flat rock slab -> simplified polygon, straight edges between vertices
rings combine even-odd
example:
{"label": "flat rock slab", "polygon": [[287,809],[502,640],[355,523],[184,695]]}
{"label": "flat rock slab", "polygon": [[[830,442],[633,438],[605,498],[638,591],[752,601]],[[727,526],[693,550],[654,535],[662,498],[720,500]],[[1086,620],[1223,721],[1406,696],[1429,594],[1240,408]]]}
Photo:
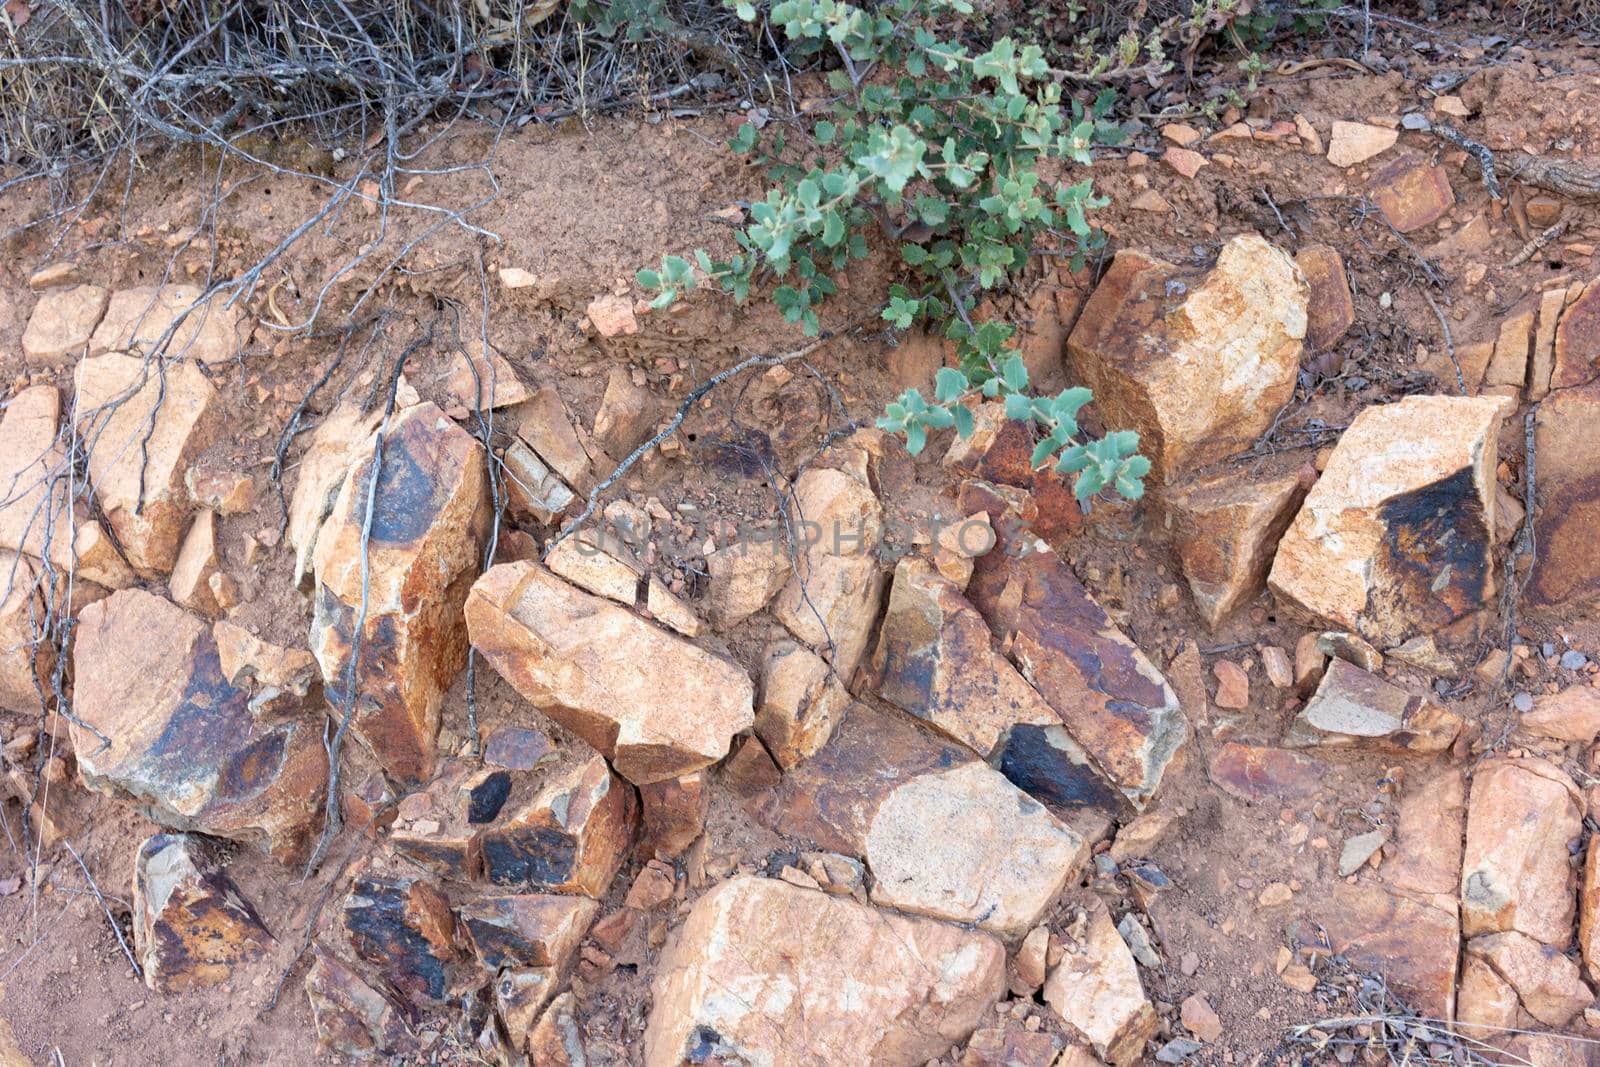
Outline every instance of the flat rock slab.
{"label": "flat rock slab", "polygon": [[1228,741],[1216,751],[1210,763],[1209,775],[1213,783],[1230,795],[1250,803],[1266,803],[1298,800],[1312,796],[1320,791],[1329,770],[1328,765],[1321,760],[1283,749],[1249,746]]}
{"label": "flat rock slab", "polygon": [[1439,752],[1451,746],[1463,723],[1460,717],[1427,699],[1414,694],[1344,660],[1335,658],[1331,660],[1315,693],[1296,716],[1283,742],[1290,747],[1334,746],[1352,745],[1421,753]]}
{"label": "flat rock slab", "polygon": [[1365,408],[1346,430],[1279,546],[1268,580],[1275,595],[1306,615],[1355,631],[1385,649],[1430,632],[1481,608],[1493,595],[1496,435],[1513,402],[1501,397],[1410,396],[1394,404]]}
{"label": "flat rock slab", "polygon": [[99,286],[84,284],[65,288],[49,289],[41,295],[30,317],[21,341],[24,357],[31,363],[52,363],[63,362],[83,352],[107,308],[109,292]]}
{"label": "flat rock slab", "polygon": [[482,445],[430,403],[420,403],[395,416],[384,437],[374,485],[373,469],[376,434],[345,476],[330,516],[317,536],[313,564],[317,585],[309,644],[321,667],[331,713],[337,721],[354,702],[353,732],[392,778],[407,785],[426,781],[433,771],[443,694],[466,662],[467,634],[461,610],[477,568],[490,514]]}
{"label": "flat rock slab", "polygon": [[[1554,390],[1541,404],[1535,418],[1535,443],[1538,464],[1535,527],[1537,551],[1525,596],[1538,608],[1588,605],[1600,600],[1600,540],[1593,533],[1600,525],[1600,470],[1594,459],[1600,452],[1600,380],[1580,387]],[[1595,285],[1596,299],[1600,303],[1600,285]]]}
{"label": "flat rock slab", "polygon": [[88,606],[81,614],[74,650],[75,712],[82,724],[70,726],[80,772],[87,785],[137,802],[154,820],[175,829],[198,831],[262,846],[287,865],[303,860],[322,815],[328,774],[319,714],[311,712],[265,724],[250,711],[250,691],[230,685],[222,676],[217,643],[210,625],[163,599],[131,588]]}
{"label": "flat rock slab", "polygon": [[742,669],[610,602],[569,585],[534,561],[495,565],[474,584],[465,609],[473,647],[527,699],[611,760],[618,774],[639,785],[675,778],[712,764],[727,754],[732,737],[754,725],[754,684]]}
{"label": "flat rock slab", "polygon": [[761,1063],[776,1067],[808,1067],[817,1063],[872,1064],[876,1067],[919,1067],[967,1038],[1005,989],[1005,950],[993,936],[926,919],[905,917],[772,879],[736,877],[702,895],[663,956],[657,974],[643,1057],[645,1067],[677,1067],[685,1063]]}
{"label": "flat rock slab", "polygon": [[1344,956],[1364,972],[1382,974],[1397,995],[1426,1016],[1443,1019],[1453,1018],[1460,935],[1454,903],[1446,896],[1437,902],[1403,895],[1374,884],[1336,882],[1326,906],[1315,909],[1315,918],[1325,926],[1335,952]]}
{"label": "flat rock slab", "polygon": [[1044,987],[1044,1000],[1064,1022],[1092,1045],[1096,1054],[1113,1067],[1126,1067],[1144,1057],[1146,1041],[1153,1036],[1159,1020],[1144,992],[1134,957],[1103,905],[1092,909],[1082,942],[1071,946],[1049,975]]}
{"label": "flat rock slab", "polygon": [[1462,926],[1467,937],[1513,930],[1541,942],[1565,948],[1573,936],[1575,873],[1569,863],[1569,846],[1583,834],[1584,799],[1571,779],[1558,767],[1540,758],[1486,760],[1474,774],[1470,797],[1461,888]]}
{"label": "flat rock slab", "polygon": [[787,773],[780,788],[767,798],[760,814],[774,829],[832,851],[862,857],[873,876],[873,902],[908,911],[977,925],[1008,938],[1019,938],[1031,928],[1087,859],[1087,844],[1038,803],[960,745],[933,739],[907,720],[859,704],[852,707],[825,748]]}
{"label": "flat rock slab", "polygon": [[348,965],[319,945],[304,982],[320,1045],[335,1052],[362,1059],[377,1056],[397,1057],[413,1052],[419,1047],[410,1026],[412,1009],[389,989],[372,985]]}
{"label": "flat rock slab", "polygon": [[212,364],[234,360],[247,341],[253,327],[240,302],[229,308],[227,294],[218,294],[202,302],[202,290],[187,283],[124,289],[113,293],[88,346],[90,356],[110,352],[151,353],[164,342],[161,353],[165,359],[182,358]]}
{"label": "flat rock slab", "polygon": [[142,842],[135,857],[133,923],[135,949],[147,987],[159,992],[204,988],[227,980],[237,965],[259,958],[274,940],[253,908],[227,875],[215,844],[202,836],[186,834],[158,834]]}
{"label": "flat rock slab", "polygon": [[1266,429],[1293,393],[1306,331],[1309,288],[1294,260],[1256,234],[1235,237],[1224,246],[1213,270],[1202,278],[1187,277],[1178,267],[1133,251],[1120,251],[1081,313],[1068,341],[1067,360],[1093,392],[1106,426],[1139,432],[1141,451],[1153,461],[1155,479],[1164,482],[1245,449]]}

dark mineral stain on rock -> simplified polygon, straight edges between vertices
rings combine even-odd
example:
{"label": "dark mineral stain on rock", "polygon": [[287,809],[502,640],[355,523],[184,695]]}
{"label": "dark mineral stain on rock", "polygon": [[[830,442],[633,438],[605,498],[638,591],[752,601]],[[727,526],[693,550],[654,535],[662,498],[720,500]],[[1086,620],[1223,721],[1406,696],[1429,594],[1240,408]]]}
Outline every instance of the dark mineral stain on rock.
{"label": "dark mineral stain on rock", "polygon": [[1414,620],[1435,626],[1446,624],[1480,607],[1488,589],[1490,536],[1471,468],[1463,468],[1444,479],[1388,500],[1378,511],[1385,535],[1374,568],[1363,616],[1382,637],[1398,642],[1410,635],[1400,620]]}
{"label": "dark mineral stain on rock", "polygon": [[1108,786],[1089,764],[1081,751],[1067,739],[1064,727],[1021,724],[1013,727],[1002,743],[998,757],[998,769],[1008,780],[1029,795],[1047,804],[1067,808],[1100,808],[1112,814],[1124,807],[1121,796]]}
{"label": "dark mineral stain on rock", "polygon": [[[415,883],[363,878],[355,882],[345,906],[343,920],[352,947],[359,956],[378,967],[396,987],[409,995],[437,1001],[444,999],[448,990],[446,960],[441,953],[443,946],[434,945],[423,925],[426,916],[420,915],[412,900],[418,888]],[[437,896],[437,892],[423,889],[421,894]]]}
{"label": "dark mineral stain on rock", "polygon": [[[436,518],[440,502],[434,498],[439,482],[428,472],[439,468],[440,456],[417,456],[417,450],[427,451],[437,436],[423,420],[411,419],[402,424],[397,434],[386,441],[377,485],[371,535],[374,544],[407,545],[422,538],[431,528]],[[365,491],[371,476],[370,461],[357,474],[356,485]]]}
{"label": "dark mineral stain on rock", "polygon": [[523,886],[535,888],[561,886],[573,877],[577,854],[577,842],[572,836],[555,827],[527,827],[501,833],[486,833],[482,842],[485,874],[496,885]]}
{"label": "dark mineral stain on rock", "polygon": [[499,814],[511,792],[512,780],[509,772],[499,771],[490,774],[469,793],[468,822],[472,824],[482,824],[492,822]]}

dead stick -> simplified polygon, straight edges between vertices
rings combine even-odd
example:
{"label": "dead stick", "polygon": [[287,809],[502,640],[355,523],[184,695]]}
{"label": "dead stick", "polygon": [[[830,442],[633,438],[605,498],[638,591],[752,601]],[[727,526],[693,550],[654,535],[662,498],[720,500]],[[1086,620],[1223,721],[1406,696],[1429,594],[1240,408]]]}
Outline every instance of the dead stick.
{"label": "dead stick", "polygon": [[142,971],[125,939],[119,926],[104,897],[81,857],[70,841],[63,840],[63,844],[77,863],[89,887],[100,904],[117,941],[129,963],[136,978],[143,979]]}

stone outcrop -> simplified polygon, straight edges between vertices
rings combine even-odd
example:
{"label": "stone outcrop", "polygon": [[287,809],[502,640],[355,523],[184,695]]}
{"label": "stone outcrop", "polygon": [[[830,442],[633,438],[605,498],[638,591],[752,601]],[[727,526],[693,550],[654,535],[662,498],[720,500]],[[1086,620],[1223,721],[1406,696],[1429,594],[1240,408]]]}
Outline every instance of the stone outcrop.
{"label": "stone outcrop", "polygon": [[403,1056],[416,1050],[419,1046],[410,1026],[412,1008],[389,989],[371,985],[353,969],[319,945],[304,982],[320,1044],[332,1051],[360,1059]]}
{"label": "stone outcrop", "polygon": [[703,832],[710,802],[710,789],[707,771],[698,771],[691,774],[639,787],[641,806],[640,846],[642,854],[671,858],[681,855]]}
{"label": "stone outcrop", "polygon": [[1578,966],[1558,948],[1515,932],[1503,932],[1478,937],[1467,943],[1466,953],[1486,962],[1496,975],[1515,991],[1524,1009],[1538,1022],[1558,1029],[1567,1026],[1578,1013],[1592,1004],[1595,992],[1581,979]]}
{"label": "stone outcrop", "polygon": [[186,834],[159,834],[141,842],[136,855],[134,875],[133,926],[135,952],[148,988],[160,992],[202,988],[228,980],[235,966],[261,957],[273,940],[249,901],[244,898],[227,874],[215,845],[201,836]]}
{"label": "stone outcrop", "polygon": [[1290,747],[1354,745],[1420,753],[1439,752],[1451,746],[1462,726],[1462,718],[1430,700],[1416,695],[1337,657],[1330,662],[1314,695],[1296,716],[1283,742]]}
{"label": "stone outcrop", "polygon": [[1207,623],[1213,627],[1263,591],[1277,545],[1304,498],[1312,480],[1297,472],[1260,481],[1247,480],[1236,473],[1176,488],[1165,497],[1175,547],[1197,608]]}
{"label": "stone outcrop", "polygon": [[632,790],[613,773],[602,758],[594,757],[550,781],[525,805],[507,805],[496,822],[483,831],[481,839],[483,877],[494,884],[528,891],[579,893],[596,898],[602,897],[629,853],[636,827],[639,807]]}
{"label": "stone outcrop", "polygon": [[692,1062],[756,1062],[782,1067],[821,1063],[870,1063],[878,1067],[919,1067],[968,1037],[1005,988],[1005,953],[990,935],[929,920],[901,916],[771,879],[736,877],[702,895],[663,956],[657,975],[643,1054],[645,1067],[673,1067]]}
{"label": "stone outcrop", "polygon": [[1566,307],[1555,329],[1552,358],[1553,365],[1549,385],[1551,391],[1592,383],[1600,374],[1600,350],[1595,346],[1600,334],[1600,279],[1595,279],[1584,285],[1576,285],[1568,289]]}
{"label": "stone outcrop", "polygon": [[1093,393],[1106,425],[1139,431],[1141,451],[1152,460],[1155,478],[1170,482],[1181,472],[1209,464],[1248,447],[1266,429],[1293,392],[1307,326],[1308,285],[1293,260],[1257,235],[1244,235],[1225,244],[1214,268],[1201,279],[1183,277],[1177,267],[1133,251],[1120,251],[1085,306],[1068,342],[1068,361]]}
{"label": "stone outcrop", "polygon": [[1472,782],[1461,885],[1462,927],[1468,937],[1514,930],[1545,944],[1566,947],[1572,936],[1575,894],[1574,873],[1568,862],[1569,844],[1581,836],[1584,801],[1571,779],[1556,766],[1538,758],[1488,760],[1477,769]]}
{"label": "stone outcrop", "polygon": [[613,603],[569,586],[536,562],[526,561],[493,567],[476,582],[466,604],[466,618],[473,646],[527,699],[606,756],[625,779],[641,785],[676,777],[706,767],[726,755],[733,736],[753,726],[753,683],[743,670]]}
{"label": "stone outcrop", "polygon": [[331,712],[338,719],[353,705],[352,731],[391,777],[406,784],[426,781],[434,765],[443,694],[465,664],[468,640],[461,609],[478,567],[489,514],[482,446],[431,403],[421,403],[395,415],[382,442],[375,485],[373,471],[376,437],[346,474],[331,513],[316,538],[313,560],[316,588],[310,645],[321,666]]}
{"label": "stone outcrop", "polygon": [[735,626],[766,606],[790,579],[793,569],[781,531],[772,531],[771,535],[757,539],[749,533],[706,556],[706,568],[708,575],[706,597],[707,615],[714,628],[721,630]]}
{"label": "stone outcrop", "polygon": [[209,364],[231,361],[240,353],[253,328],[240,302],[228,308],[228,293],[219,293],[201,302],[202,290],[186,283],[125,289],[113,293],[89,343],[89,355],[116,352],[151,354],[160,344],[163,358],[183,358]]}
{"label": "stone outcrop", "polygon": [[480,964],[493,974],[505,967],[550,967],[563,971],[571,961],[600,907],[596,901],[582,896],[542,894],[483,896],[460,906],[457,917]]}
{"label": "stone outcrop", "polygon": [[338,922],[355,954],[378,971],[387,982],[409,999],[415,1007],[423,1009],[446,1001],[463,981],[461,936],[447,898],[435,885],[423,878],[391,878],[365,875],[357,877],[342,904]]}
{"label": "stone outcrop", "polygon": [[1494,534],[1496,435],[1511,403],[1503,399],[1413,395],[1394,404],[1365,408],[1346,430],[1277,550],[1268,584],[1279,598],[1309,616],[1349,629],[1386,648],[1448,624],[1482,607],[1494,593]]}
{"label": "stone outcrop", "polygon": [[1134,957],[1104,905],[1092,908],[1082,941],[1070,947],[1050,973],[1043,990],[1044,1001],[1074,1031],[1091,1044],[1097,1056],[1113,1067],[1127,1067],[1145,1056],[1145,1042],[1153,1036],[1159,1019],[1145,995]]}
{"label": "stone outcrop", "polygon": [[154,820],[174,829],[193,830],[263,846],[286,865],[303,860],[321,817],[328,775],[319,716],[310,711],[267,724],[250,711],[251,692],[228,683],[222,675],[217,641],[208,625],[165,600],[139,590],[124,590],[85,608],[80,618],[74,651],[76,723],[70,727],[81,776],[89,786],[136,801]]}

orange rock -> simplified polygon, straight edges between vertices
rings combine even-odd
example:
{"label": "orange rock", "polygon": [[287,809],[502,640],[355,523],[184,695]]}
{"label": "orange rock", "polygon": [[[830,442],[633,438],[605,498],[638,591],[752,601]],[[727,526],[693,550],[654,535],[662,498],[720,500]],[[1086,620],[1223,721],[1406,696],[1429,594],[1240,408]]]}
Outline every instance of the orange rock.
{"label": "orange rock", "polygon": [[1181,147],[1168,147],[1161,158],[1173,169],[1186,179],[1193,179],[1200,169],[1209,163],[1206,157],[1197,152]]}
{"label": "orange rock", "polygon": [[546,384],[531,394],[528,400],[508,415],[515,425],[517,434],[562,481],[580,493],[587,493],[595,483],[590,457],[577,435],[570,414],[553,385]]}
{"label": "orange rock", "polygon": [[1579,908],[1580,920],[1578,942],[1586,972],[1592,982],[1600,982],[1600,849],[1590,848],[1587,852],[1580,883]]}
{"label": "orange rock", "polygon": [[1383,880],[1398,891],[1424,899],[1434,896],[1455,897],[1460,887],[1466,812],[1466,788],[1464,775],[1460,769],[1447,769],[1409,783],[1398,803],[1395,837],[1391,846],[1392,856],[1385,860],[1382,870]]}
{"label": "orange rock", "polygon": [[1398,141],[1399,131],[1361,123],[1342,121],[1334,121],[1327,153],[1328,162],[1337,167],[1351,167],[1386,151]]}
{"label": "orange rock", "polygon": [[1549,945],[1567,946],[1572,938],[1574,911],[1574,874],[1568,863],[1568,845],[1581,836],[1584,801],[1570,778],[1556,766],[1538,758],[1488,760],[1476,770],[1471,788],[1461,889],[1463,933],[1468,937],[1514,930]]}
{"label": "orange rock", "polygon": [[639,327],[633,308],[633,302],[629,297],[610,294],[605,294],[592,300],[585,309],[590,322],[601,337],[607,338],[637,334]]}
{"label": "orange rock", "polygon": [[1451,746],[1463,722],[1458,715],[1342,659],[1334,658],[1329,664],[1316,691],[1296,717],[1285,736],[1284,744],[1291,747],[1356,745],[1411,752],[1439,752]]}
{"label": "orange rock", "polygon": [[1532,338],[1537,314],[1537,303],[1530,299],[1520,304],[1502,320],[1492,357],[1482,379],[1484,393],[1501,392],[1510,396],[1519,396],[1527,380]]}
{"label": "orange rock", "polygon": [[619,462],[649,437],[656,417],[654,396],[646,389],[635,383],[628,368],[618,366],[612,368],[593,423],[592,441],[611,459]]}
{"label": "orange rock", "polygon": [[1355,310],[1342,258],[1336,249],[1326,245],[1311,245],[1298,250],[1295,258],[1310,287],[1306,336],[1307,347],[1314,352],[1325,350],[1338,341],[1355,321]]}
{"label": "orange rock", "polygon": [[1527,1012],[1541,1023],[1558,1028],[1564,1027],[1581,1011],[1594,1001],[1594,992],[1581,978],[1578,966],[1564,954],[1561,947],[1545,944],[1516,932],[1503,932],[1474,938],[1465,945],[1467,953],[1485,960],[1495,972],[1514,989]]}
{"label": "orange rock", "polygon": [[455,401],[469,411],[497,409],[525,402],[533,394],[508,361],[490,345],[486,347],[481,337],[473,336],[462,340],[464,351],[457,351],[445,386],[446,390]]}
{"label": "orange rock", "polygon": [[1143,1057],[1145,1042],[1153,1035],[1159,1020],[1143,989],[1136,962],[1103,904],[1092,909],[1083,942],[1072,947],[1051,972],[1044,988],[1044,1001],[1074,1030],[1084,1036],[1103,1060],[1114,1067],[1126,1067]]}
{"label": "orange rock", "polygon": [[1328,772],[1327,765],[1319,760],[1286,750],[1246,746],[1229,741],[1218,749],[1210,764],[1209,773],[1211,780],[1225,792],[1249,803],[1278,802],[1302,799],[1314,795],[1319,789]]}
{"label": "orange rock", "polygon": [[838,719],[851,701],[848,691],[821,657],[793,641],[780,640],[769,646],[764,661],[759,695],[755,713],[755,729],[778,765],[787,767],[810,757],[827,742]]}
{"label": "orange rock", "polygon": [[0,708],[24,714],[40,713],[40,690],[47,694],[52,690],[51,673],[56,660],[55,645],[42,626],[47,610],[45,591],[38,586],[35,565],[30,559],[9,551],[0,550],[0,622]]}
{"label": "orange rock", "polygon": [[508,805],[502,817],[481,835],[484,876],[497,885],[527,887],[550,892],[583,894],[596,898],[603,896],[630,850],[637,824],[637,804],[632,790],[611,772],[604,760],[596,756],[546,784],[536,797],[522,806]]}
{"label": "orange rock", "polygon": [[1542,400],[1549,392],[1555,365],[1555,337],[1559,320],[1565,308],[1566,298],[1564,289],[1556,288],[1543,293],[1539,300],[1537,325],[1530,360],[1528,382],[1528,400]]}
{"label": "orange rock", "polygon": [[1317,910],[1318,920],[1325,923],[1334,951],[1348,958],[1359,968],[1382,971],[1393,990],[1423,1013],[1436,1018],[1450,1018],[1454,1010],[1456,971],[1460,940],[1454,903],[1443,897],[1442,906],[1393,893],[1377,885],[1334,883],[1328,906]]}
{"label": "orange rock", "polygon": [[1535,442],[1538,461],[1538,506],[1534,521],[1538,549],[1527,588],[1528,599],[1540,607],[1589,604],[1600,598],[1600,540],[1593,533],[1600,525],[1600,485],[1595,476],[1593,457],[1600,453],[1600,381],[1583,386],[1556,390],[1543,401],[1535,418]]}
{"label": "orange rock", "polygon": [[214,616],[221,614],[221,609],[211,591],[210,580],[218,571],[219,560],[216,547],[214,514],[208,510],[198,512],[181,546],[168,583],[172,599],[180,605],[203,615]]}
{"label": "orange rock", "polygon": [[482,967],[492,975],[507,967],[548,967],[565,974],[600,907],[596,901],[579,895],[524,894],[520,895],[480,897],[461,905],[457,913],[464,935]]}
{"label": "orange rock", "polygon": [[1278,543],[1309,488],[1309,480],[1296,473],[1256,482],[1235,473],[1196,483],[1186,483],[1167,494],[1167,505],[1175,535],[1175,546],[1196,605],[1205,621],[1212,627],[1265,590],[1267,576]]}
{"label": "orange rock", "polygon": [[135,860],[133,916],[134,945],[147,987],[160,993],[208,987],[229,979],[235,966],[261,957],[273,940],[253,908],[226,873],[216,850],[204,837],[186,834],[157,834],[140,844]]}
{"label": "orange rock", "polygon": [[320,1044],[333,1051],[355,1057],[406,1055],[419,1047],[407,1021],[409,1009],[399,998],[380,986],[375,987],[319,944],[304,982]]}
{"label": "orange rock", "polygon": [[36,304],[21,338],[22,353],[29,363],[57,363],[82,354],[106,310],[109,297],[108,291],[96,285],[79,285],[69,288],[54,288],[43,293]]}
{"label": "orange rock", "polygon": [[587,1067],[590,1061],[585,1050],[583,1030],[579,1019],[576,999],[570,991],[555,997],[541,1015],[538,1022],[528,1037],[527,1045],[530,1062],[536,1067]]}
{"label": "orange rock", "polygon": [[1600,689],[1579,683],[1553,695],[1537,697],[1534,708],[1518,720],[1518,729],[1534,735],[1587,744],[1592,743],[1600,736]]}
{"label": "orange rock", "polygon": [[1249,706],[1249,679],[1244,670],[1230,660],[1220,659],[1213,664],[1213,671],[1218,683],[1213,701],[1219,708],[1234,709],[1243,709]]}
{"label": "orange rock", "polygon": [[88,346],[89,356],[118,352],[148,354],[160,347],[164,357],[192,359],[210,365],[234,360],[247,341],[254,327],[240,302],[229,308],[230,295],[220,292],[201,303],[202,290],[193,285],[175,284],[120,290],[113,293]]}
{"label": "orange rock", "polygon": [[682,854],[702,832],[709,809],[710,794],[705,771],[698,771],[691,774],[639,787],[642,808],[640,843],[643,854],[674,858]]}
{"label": "orange rock", "polygon": [[1569,388],[1592,381],[1600,374],[1600,279],[1591,282],[1573,299],[1570,290],[1568,304],[1557,325],[1553,345],[1553,369],[1549,384],[1552,390]]}
{"label": "orange rock", "polygon": [[1369,181],[1367,187],[1369,194],[1392,226],[1404,234],[1434,223],[1444,216],[1456,202],[1445,167],[1431,164],[1417,156],[1403,156],[1391,161],[1377,171]]}

